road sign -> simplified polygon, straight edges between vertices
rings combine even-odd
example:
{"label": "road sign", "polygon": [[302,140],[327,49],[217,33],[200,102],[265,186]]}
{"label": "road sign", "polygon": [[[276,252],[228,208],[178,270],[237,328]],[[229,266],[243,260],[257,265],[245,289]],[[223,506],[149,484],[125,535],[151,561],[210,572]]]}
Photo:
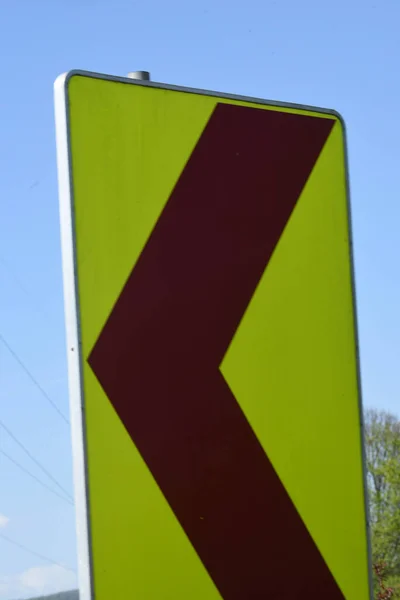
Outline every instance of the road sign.
{"label": "road sign", "polygon": [[356,336],[343,122],[334,112],[90,74],[75,71],[56,82],[56,114],[64,272],[82,593],[84,599],[201,600],[287,599],[366,600],[370,591]]}

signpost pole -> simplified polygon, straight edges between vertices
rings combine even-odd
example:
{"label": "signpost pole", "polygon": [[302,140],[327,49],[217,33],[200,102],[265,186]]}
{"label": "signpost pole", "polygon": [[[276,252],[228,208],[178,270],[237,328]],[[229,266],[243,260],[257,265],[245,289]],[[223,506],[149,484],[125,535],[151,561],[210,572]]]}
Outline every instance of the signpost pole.
{"label": "signpost pole", "polygon": [[127,75],[128,78],[136,80],[146,81],[150,81],[150,73],[147,71],[135,71],[133,72],[129,72]]}

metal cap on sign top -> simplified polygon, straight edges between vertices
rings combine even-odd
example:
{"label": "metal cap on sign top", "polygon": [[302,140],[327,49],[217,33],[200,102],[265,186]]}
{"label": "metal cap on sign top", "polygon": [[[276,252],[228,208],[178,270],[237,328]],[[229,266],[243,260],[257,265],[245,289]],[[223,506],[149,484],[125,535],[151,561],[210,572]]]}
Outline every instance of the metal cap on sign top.
{"label": "metal cap on sign top", "polygon": [[128,78],[138,80],[146,81],[150,81],[150,73],[146,71],[135,71],[133,72],[129,72],[127,75]]}

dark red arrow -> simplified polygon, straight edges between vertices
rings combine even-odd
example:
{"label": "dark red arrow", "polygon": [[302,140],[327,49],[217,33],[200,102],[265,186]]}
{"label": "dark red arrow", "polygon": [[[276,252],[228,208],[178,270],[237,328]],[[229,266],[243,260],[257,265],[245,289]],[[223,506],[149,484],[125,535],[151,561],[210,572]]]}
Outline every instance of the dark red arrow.
{"label": "dark red arrow", "polygon": [[333,120],[266,110],[218,104],[118,300],[90,356],[89,363],[224,600],[278,599],[283,600],[343,600],[342,594],[219,369],[222,360],[333,125]]}

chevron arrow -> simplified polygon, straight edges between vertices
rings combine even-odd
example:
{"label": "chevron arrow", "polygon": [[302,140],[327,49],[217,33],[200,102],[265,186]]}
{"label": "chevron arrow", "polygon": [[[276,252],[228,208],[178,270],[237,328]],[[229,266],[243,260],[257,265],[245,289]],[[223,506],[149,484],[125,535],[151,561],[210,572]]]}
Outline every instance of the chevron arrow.
{"label": "chevron arrow", "polygon": [[285,600],[343,600],[342,593],[223,376],[219,367],[335,121],[331,119],[218,103],[180,177],[89,357],[89,364],[222,597],[226,600],[278,599]]}

